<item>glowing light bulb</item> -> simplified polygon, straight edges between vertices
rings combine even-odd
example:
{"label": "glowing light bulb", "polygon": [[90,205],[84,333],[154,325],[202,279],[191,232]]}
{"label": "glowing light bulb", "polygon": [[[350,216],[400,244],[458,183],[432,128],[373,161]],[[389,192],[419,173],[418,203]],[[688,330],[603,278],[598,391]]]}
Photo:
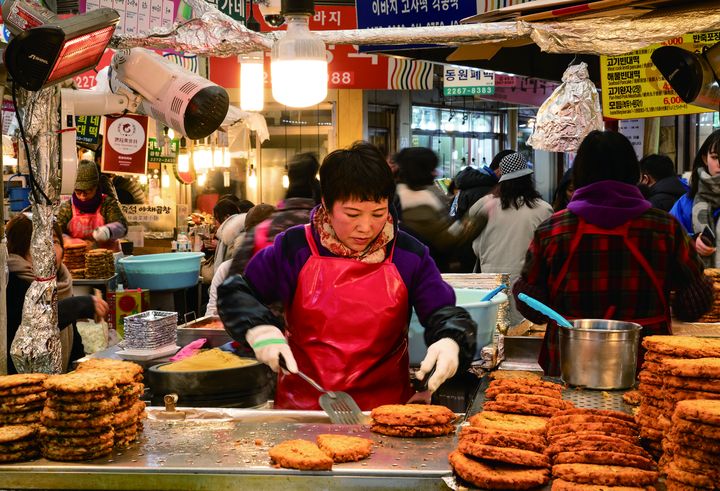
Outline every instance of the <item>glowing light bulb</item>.
{"label": "glowing light bulb", "polygon": [[253,165],[251,165],[248,177],[248,185],[254,189],[257,185],[257,178],[255,170]]}
{"label": "glowing light bulb", "polygon": [[203,174],[198,175],[197,182],[199,186],[204,187],[207,181],[207,174],[205,173],[201,173]]}
{"label": "glowing light bulb", "polygon": [[148,179],[147,175],[140,175],[138,179],[141,185],[147,185],[148,181]]}
{"label": "glowing light bulb", "polygon": [[240,69],[240,106],[243,111],[262,111],[264,107],[264,52],[259,52],[254,52],[239,56],[241,64]]}
{"label": "glowing light bulb", "polygon": [[185,173],[189,172],[190,168],[190,155],[186,152],[181,152],[178,156],[178,172]]}
{"label": "glowing light bulb", "polygon": [[161,178],[161,184],[163,188],[169,188],[170,186],[170,176],[166,173],[164,173]]}

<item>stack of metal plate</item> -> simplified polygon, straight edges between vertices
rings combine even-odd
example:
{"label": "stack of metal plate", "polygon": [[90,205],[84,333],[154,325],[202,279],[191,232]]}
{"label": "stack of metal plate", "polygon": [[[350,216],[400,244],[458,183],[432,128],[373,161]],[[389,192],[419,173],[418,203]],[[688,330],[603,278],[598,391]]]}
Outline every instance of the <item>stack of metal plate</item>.
{"label": "stack of metal plate", "polygon": [[147,349],[153,349],[169,345],[173,345],[176,343],[178,314],[175,312],[169,312],[152,310],[129,316],[124,318],[124,344],[125,348]]}

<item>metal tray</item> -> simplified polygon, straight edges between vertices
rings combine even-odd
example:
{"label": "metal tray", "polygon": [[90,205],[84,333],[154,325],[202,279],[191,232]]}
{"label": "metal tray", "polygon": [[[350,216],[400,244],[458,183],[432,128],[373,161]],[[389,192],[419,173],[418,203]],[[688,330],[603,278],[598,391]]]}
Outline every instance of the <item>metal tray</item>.
{"label": "metal tray", "polygon": [[224,345],[233,340],[224,329],[213,329],[203,328],[203,326],[219,320],[219,316],[205,316],[178,326],[177,329],[177,342],[180,346],[184,346],[197,339],[202,338],[207,338],[207,346],[212,348]]}

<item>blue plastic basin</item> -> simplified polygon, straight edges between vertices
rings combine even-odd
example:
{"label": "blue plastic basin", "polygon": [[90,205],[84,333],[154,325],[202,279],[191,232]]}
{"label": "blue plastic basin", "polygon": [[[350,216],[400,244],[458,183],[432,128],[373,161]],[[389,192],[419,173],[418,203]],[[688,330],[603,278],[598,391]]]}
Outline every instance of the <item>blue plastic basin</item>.
{"label": "blue plastic basin", "polygon": [[174,290],[191,287],[197,284],[200,272],[201,259],[205,254],[201,252],[177,252],[124,257],[118,260],[125,273],[129,288],[141,288],[153,291]]}
{"label": "blue plastic basin", "polygon": [[[489,301],[479,301],[489,290],[480,289],[455,288],[456,300],[456,305],[465,308],[477,325],[476,337],[477,347],[474,359],[480,358],[480,352],[483,347],[491,343],[496,328],[499,305],[507,301],[507,295],[503,292],[499,293]],[[413,312],[409,327],[409,349],[410,363],[418,366],[425,356],[427,349],[424,339],[424,329],[420,323],[415,312]]]}

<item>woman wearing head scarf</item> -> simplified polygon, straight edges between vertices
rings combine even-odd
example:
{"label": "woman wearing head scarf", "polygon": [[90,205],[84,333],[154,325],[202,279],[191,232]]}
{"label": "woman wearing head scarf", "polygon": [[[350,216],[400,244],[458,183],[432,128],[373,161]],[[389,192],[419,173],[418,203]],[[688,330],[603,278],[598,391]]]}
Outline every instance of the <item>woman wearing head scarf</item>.
{"label": "woman wearing head scarf", "polygon": [[[713,301],[713,291],[690,240],[678,222],[665,212],[654,208],[643,197],[637,186],[640,176],[639,164],[632,146],[625,136],[614,132],[591,131],[581,143],[573,167],[573,182],[576,189],[566,210],[558,212],[538,227],[531,242],[520,278],[512,289],[515,296],[523,292],[539,300],[569,318],[614,319],[639,323],[643,326],[642,335],[670,334],[670,292],[674,290],[673,314],[680,320],[695,320],[709,309]],[[558,328],[554,322],[549,321],[539,361],[548,375],[559,375]],[[518,301],[518,308],[531,322],[548,323],[548,318]]]}
{"label": "woman wearing head scarf", "polygon": [[[291,409],[318,409],[318,394],[296,374],[299,369],[327,389],[348,392],[364,411],[383,404],[405,403],[413,393],[409,382],[408,330],[411,308],[415,309],[425,330],[425,339],[429,347],[417,377],[422,379],[435,367],[435,371],[428,381],[430,390],[434,391],[462,365],[467,365],[474,355],[476,326],[466,310],[455,306],[455,296],[451,287],[443,281],[425,246],[397,228],[397,219],[391,207],[395,186],[390,169],[381,153],[372,144],[360,142],[347,149],[337,150],[327,155],[320,169],[322,203],[313,210],[308,224],[295,226],[277,236],[273,245],[255,254],[242,275],[231,276],[218,289],[219,314],[227,330],[235,340],[253,349],[257,358],[277,372],[282,355],[290,373],[279,372],[275,401],[276,407]],[[276,317],[268,306],[278,300],[284,305],[284,319]]]}
{"label": "woman wearing head scarf", "polygon": [[[32,221],[24,214],[19,214],[9,221],[6,229],[8,252],[8,267],[9,273],[7,291],[7,348],[8,374],[17,373],[10,357],[10,346],[21,322],[26,292],[36,277],[33,267],[33,260],[30,250],[30,243],[33,227]],[[58,323],[62,348],[62,368],[65,373],[71,360],[84,356],[81,340],[73,325],[77,320],[86,318],[103,317],[108,314],[108,305],[104,300],[91,296],[72,297],[72,279],[68,270],[62,262],[64,253],[62,235],[58,225],[54,223],[54,247],[57,271],[56,276],[58,300]]]}
{"label": "woman wearing head scarf", "polygon": [[62,203],[57,214],[57,222],[63,233],[67,236],[66,241],[81,240],[92,242],[98,246],[110,249],[116,249],[117,240],[125,236],[127,232],[128,224],[117,200],[109,195],[103,194],[99,189],[99,175],[97,166],[94,162],[87,160],[82,160],[78,166],[74,192],[70,200]]}

